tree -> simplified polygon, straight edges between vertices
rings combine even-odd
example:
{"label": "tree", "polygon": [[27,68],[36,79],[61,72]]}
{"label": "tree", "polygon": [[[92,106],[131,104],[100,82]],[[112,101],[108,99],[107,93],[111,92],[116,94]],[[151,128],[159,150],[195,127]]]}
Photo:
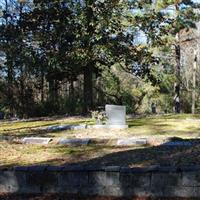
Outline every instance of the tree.
{"label": "tree", "polygon": [[[145,85],[152,88],[152,91],[157,91],[157,86],[160,86],[160,93],[167,93],[172,88],[168,85],[173,80],[171,66],[176,62],[176,77],[180,77],[180,49],[175,37],[181,30],[191,27],[196,17],[190,9],[189,2],[159,1],[155,4],[150,1],[139,0],[135,1],[126,0],[106,1],[85,0],[75,1],[70,0],[48,1],[37,0],[30,3],[12,1],[5,0],[4,12],[0,29],[1,42],[0,46],[1,50],[6,56],[6,62],[1,65],[2,79],[7,88],[5,101],[10,110],[11,114],[17,113],[23,117],[48,114],[81,113],[87,113],[98,105],[103,105],[107,102],[114,102],[118,104],[129,104],[132,109],[134,103],[140,105],[148,92],[144,89]],[[121,80],[121,70],[130,73],[134,79],[141,80],[132,84],[135,91],[142,88],[140,92],[132,92],[131,88]],[[165,9],[176,2],[179,9],[176,15],[170,15]],[[174,59],[163,59],[163,49],[168,49],[167,55],[174,54]],[[145,41],[136,42],[137,36],[141,32],[145,34]],[[180,87],[177,87],[176,100],[180,94]],[[95,96],[101,96],[97,102]],[[117,71],[112,72],[117,65]],[[100,79],[101,85],[96,85]],[[170,73],[165,76],[165,72]]]}
{"label": "tree", "polygon": [[[181,30],[188,30],[195,27],[195,22],[199,19],[197,13],[193,10],[198,6],[193,1],[189,0],[184,1],[180,0],[169,1],[157,0],[152,7],[153,2],[149,2],[142,13],[136,18],[141,30],[146,34],[148,46],[152,48],[152,47],[169,46],[174,53],[176,63],[175,69],[176,81],[174,84],[174,94],[175,92],[174,101],[174,109],[176,113],[180,113],[180,100],[181,78],[181,50],[180,46],[181,36]],[[139,1],[138,7],[141,9],[144,5],[144,1]],[[149,23],[149,26],[146,24]]]}
{"label": "tree", "polygon": [[6,103],[9,110],[11,117],[14,113],[15,98],[14,95],[14,87],[15,67],[15,59],[17,54],[18,48],[18,41],[19,37],[17,37],[17,39],[15,34],[18,33],[17,35],[21,35],[17,32],[19,31],[17,28],[16,23],[17,19],[15,14],[16,8],[15,2],[7,0],[5,0],[4,3],[4,7],[3,14],[1,18],[2,23],[0,27],[0,36],[1,40],[0,49],[5,55],[5,62],[1,69],[1,70],[5,72],[5,77],[1,77],[6,79],[7,86],[6,95]]}
{"label": "tree", "polygon": [[[27,13],[24,17],[28,28],[34,34],[33,36],[38,44],[40,51],[43,51],[47,61],[48,68],[47,79],[49,83],[50,92],[50,96],[55,97],[51,100],[55,102],[57,98],[55,93],[51,94],[55,89],[58,80],[62,80],[66,78],[71,81],[71,91],[73,91],[73,82],[79,74],[83,74],[84,80],[83,101],[84,99],[83,111],[86,113],[93,108],[93,89],[94,75],[98,75],[101,70],[98,66],[103,65],[107,65],[108,68],[119,59],[118,56],[132,51],[122,43],[125,42],[129,45],[131,44],[130,37],[126,34],[127,26],[122,23],[125,19],[126,1],[122,2],[121,1],[107,2],[102,3],[101,1],[88,0],[84,1],[71,2],[73,1],[45,3],[41,1],[35,3],[35,7],[32,12]],[[126,53],[122,51],[126,49]]]}
{"label": "tree", "polygon": [[198,15],[193,11],[196,6],[197,5],[190,0],[181,1],[183,0],[168,1],[164,1],[160,0],[159,2],[158,0],[158,6],[165,9],[170,6],[174,6],[174,16],[171,21],[168,25],[168,28],[169,32],[174,39],[172,43],[174,46],[176,62],[175,75],[176,73],[176,81],[174,85],[175,94],[174,99],[174,109],[176,113],[180,113],[181,108],[180,107],[180,101],[181,77],[181,31],[184,30],[188,30],[191,28],[195,28],[195,23],[198,19]]}

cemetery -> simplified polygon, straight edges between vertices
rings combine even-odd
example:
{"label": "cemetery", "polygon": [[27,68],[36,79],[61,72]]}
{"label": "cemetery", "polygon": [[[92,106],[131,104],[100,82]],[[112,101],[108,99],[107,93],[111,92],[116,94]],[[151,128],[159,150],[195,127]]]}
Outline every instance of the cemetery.
{"label": "cemetery", "polygon": [[[120,165],[123,159],[123,165],[129,167],[134,166],[163,165],[185,165],[200,164],[197,154],[200,139],[199,136],[200,133],[198,115],[172,115],[131,118],[124,114],[124,110],[120,111],[118,106],[113,116],[109,116],[106,123],[97,128],[96,120],[90,117],[86,118],[82,117],[66,117],[55,119],[50,118],[37,121],[20,121],[10,122],[6,120],[1,122],[0,134],[1,154],[1,161],[0,168],[9,167],[46,164],[59,165],[84,163],[84,165],[96,165],[100,164],[107,165]],[[187,152],[192,155],[188,158],[181,155]],[[116,114],[121,111],[123,115]],[[109,160],[105,157],[111,155]],[[144,155],[148,155],[148,159],[144,157]],[[97,158],[102,156],[102,160]],[[6,149],[10,149],[8,152]]]}
{"label": "cemetery", "polygon": [[182,200],[200,199],[200,58],[200,0],[73,0],[0,0],[0,200],[169,200],[173,199]]}
{"label": "cemetery", "polygon": [[[147,197],[198,197],[199,176],[200,167],[199,156],[200,135],[199,122],[200,117],[197,115],[172,115],[141,117],[130,118],[122,111],[123,115],[117,115],[119,109],[118,106],[112,122],[112,115],[107,118],[109,126],[113,123],[123,125],[122,127],[107,127],[105,120],[102,128],[96,126],[96,120],[90,117],[59,117],[58,119],[52,118],[28,121],[18,120],[13,122],[6,120],[1,122],[0,141],[0,151],[1,159],[0,168],[1,192],[7,193],[6,198],[14,199],[13,194],[20,196],[20,194],[30,194],[36,198],[38,194],[44,198],[55,199],[54,193],[59,193],[64,199],[75,198],[80,195],[84,197],[104,196],[104,200],[112,196],[113,199],[128,198],[132,196]],[[40,177],[41,182],[34,178],[34,177]],[[123,127],[126,123],[128,127]],[[192,182],[189,181],[192,176]]]}

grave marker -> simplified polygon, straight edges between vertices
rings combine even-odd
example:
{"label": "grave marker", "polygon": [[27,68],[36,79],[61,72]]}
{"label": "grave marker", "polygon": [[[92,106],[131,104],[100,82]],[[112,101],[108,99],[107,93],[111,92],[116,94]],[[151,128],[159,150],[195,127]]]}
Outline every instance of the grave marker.
{"label": "grave marker", "polygon": [[72,139],[67,139],[63,138],[59,140],[58,144],[62,145],[75,146],[84,145],[88,145],[90,141],[90,139],[76,139],[78,138]]}
{"label": "grave marker", "polygon": [[38,137],[26,137],[22,139],[22,143],[25,144],[38,144],[45,145],[49,143],[52,139],[53,138]]}

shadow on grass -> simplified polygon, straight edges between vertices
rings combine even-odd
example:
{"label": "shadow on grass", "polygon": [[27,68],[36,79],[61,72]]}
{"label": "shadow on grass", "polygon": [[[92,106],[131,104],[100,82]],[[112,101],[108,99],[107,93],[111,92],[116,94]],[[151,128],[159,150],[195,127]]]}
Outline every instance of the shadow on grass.
{"label": "shadow on grass", "polygon": [[[200,165],[200,139],[191,139],[187,140],[185,139],[172,137],[170,141],[177,141],[179,145],[175,146],[169,146],[165,145],[155,146],[129,147],[123,147],[96,145],[90,145],[86,147],[73,147],[59,146],[48,147],[55,153],[59,155],[57,158],[49,159],[45,160],[41,162],[32,162],[31,165],[40,165],[47,164],[51,165],[56,163],[56,165],[60,164],[65,166],[66,165],[96,166],[123,166],[127,167],[144,166],[156,165],[167,166],[197,165]],[[20,163],[13,163],[9,165],[1,165],[1,168],[8,167],[12,167],[16,165],[20,166]],[[184,143],[184,146],[180,145],[180,141]],[[193,145],[186,145],[190,143]]]}
{"label": "shadow on grass", "polygon": [[[185,142],[190,142],[193,144],[190,146],[167,146],[163,145],[152,147],[145,147],[123,151],[123,148],[120,152],[110,153],[101,157],[94,158],[79,162],[71,163],[71,165],[75,165],[92,166],[101,166],[99,165],[108,166],[123,166],[132,167],[136,166],[159,165],[170,166],[193,165],[200,165],[200,140],[196,139],[190,140],[185,140],[179,138],[178,141]],[[177,141],[177,138],[172,138],[172,141]]]}
{"label": "shadow on grass", "polygon": [[[57,152],[60,152],[61,159],[64,166],[90,166],[94,167],[105,166],[125,166],[129,167],[142,166],[154,165],[169,166],[185,166],[200,165],[200,140],[196,139],[189,140],[185,140],[181,138],[171,138],[171,141],[177,141],[190,142],[193,144],[190,146],[166,146],[162,145],[154,147],[150,146],[143,147],[136,149],[123,150],[122,147],[120,152],[110,153],[94,158],[89,154],[95,151],[101,151],[107,148],[116,148],[114,147],[89,146],[89,150],[87,150],[87,147],[82,147],[82,152],[80,147],[76,147],[80,150],[76,151],[74,146],[74,151],[69,152],[69,150],[64,146],[60,146],[54,147]],[[78,197],[74,196],[72,199],[76,200],[81,199],[105,199],[114,200],[127,199],[132,200],[136,198],[128,198],[96,197]],[[43,162],[33,163],[31,164],[36,165],[41,165],[54,163],[55,160],[60,161],[57,159],[50,159]],[[77,161],[69,163],[68,161],[63,162],[66,154],[70,154]],[[126,185],[120,185],[120,188],[124,195],[126,192]],[[65,197],[61,198],[62,195],[57,194],[56,198],[59,197],[58,200],[66,200],[71,198]],[[5,199],[9,200],[16,200],[16,198],[13,198],[12,195]],[[42,200],[47,199],[40,196],[38,196],[37,200]],[[176,189],[176,185],[172,185],[174,186],[171,190]],[[180,199],[178,198],[165,198],[168,199]],[[143,199],[154,199],[152,198],[140,198]],[[23,199],[20,195],[19,199],[21,200]],[[84,156],[83,161],[80,157]],[[52,197],[48,196],[48,200]],[[15,164],[8,166],[11,167]],[[31,200],[35,199],[31,197]],[[26,197],[24,200],[29,198]],[[157,198],[160,199],[165,199],[163,198]]]}

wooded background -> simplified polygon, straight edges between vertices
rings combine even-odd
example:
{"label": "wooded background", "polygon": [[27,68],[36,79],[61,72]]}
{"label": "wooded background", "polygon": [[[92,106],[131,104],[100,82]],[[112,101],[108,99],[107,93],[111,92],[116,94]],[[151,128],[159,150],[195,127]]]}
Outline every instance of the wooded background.
{"label": "wooded background", "polygon": [[96,110],[108,103],[127,105],[127,113],[150,113],[152,103],[156,104],[158,112],[191,112],[195,113],[200,112],[200,95],[199,78],[200,71],[199,50],[200,38],[199,19],[199,4],[189,0],[159,0],[155,1],[147,0],[39,0],[32,1],[23,0],[0,0],[0,110],[4,112],[7,117],[28,117],[64,114],[86,114],[92,110]]}

